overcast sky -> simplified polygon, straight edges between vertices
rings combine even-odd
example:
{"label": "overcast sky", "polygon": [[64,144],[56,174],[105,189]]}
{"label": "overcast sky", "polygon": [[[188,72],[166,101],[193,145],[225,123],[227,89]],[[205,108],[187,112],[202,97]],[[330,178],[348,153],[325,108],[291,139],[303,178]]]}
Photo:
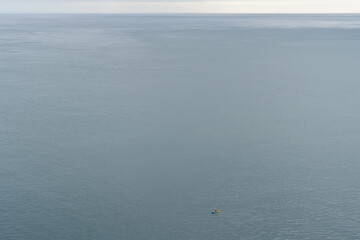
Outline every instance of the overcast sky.
{"label": "overcast sky", "polygon": [[360,0],[222,0],[130,0],[0,0],[0,12],[5,13],[360,13]]}

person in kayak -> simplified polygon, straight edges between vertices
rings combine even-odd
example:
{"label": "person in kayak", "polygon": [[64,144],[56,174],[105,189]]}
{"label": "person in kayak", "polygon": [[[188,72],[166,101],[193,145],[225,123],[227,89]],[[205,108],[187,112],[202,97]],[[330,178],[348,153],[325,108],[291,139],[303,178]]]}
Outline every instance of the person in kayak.
{"label": "person in kayak", "polygon": [[220,212],[220,210],[218,209],[214,209],[216,210],[212,211],[212,215],[213,214]]}

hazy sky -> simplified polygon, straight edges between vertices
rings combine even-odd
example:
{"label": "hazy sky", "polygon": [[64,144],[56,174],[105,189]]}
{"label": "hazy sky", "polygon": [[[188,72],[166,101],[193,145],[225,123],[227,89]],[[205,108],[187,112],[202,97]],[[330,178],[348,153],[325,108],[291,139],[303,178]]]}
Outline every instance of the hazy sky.
{"label": "hazy sky", "polygon": [[360,13],[360,0],[222,0],[129,0],[0,0],[0,12],[7,13],[49,13],[47,12],[56,13],[198,13],[292,13]]}

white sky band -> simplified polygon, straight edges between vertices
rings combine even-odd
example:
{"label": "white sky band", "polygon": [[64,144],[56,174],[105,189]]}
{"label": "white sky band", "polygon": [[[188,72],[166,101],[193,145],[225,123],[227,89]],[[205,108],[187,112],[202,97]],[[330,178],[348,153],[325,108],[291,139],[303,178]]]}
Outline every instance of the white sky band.
{"label": "white sky band", "polygon": [[97,13],[360,13],[360,0],[316,0],[312,1],[308,0],[282,0],[270,1],[261,0],[217,1],[177,1],[173,2],[157,1],[130,2],[126,1],[110,1],[106,2],[100,1],[65,2],[61,1],[46,1],[16,0],[9,3],[4,0],[4,4],[0,2],[0,12],[5,13]]}

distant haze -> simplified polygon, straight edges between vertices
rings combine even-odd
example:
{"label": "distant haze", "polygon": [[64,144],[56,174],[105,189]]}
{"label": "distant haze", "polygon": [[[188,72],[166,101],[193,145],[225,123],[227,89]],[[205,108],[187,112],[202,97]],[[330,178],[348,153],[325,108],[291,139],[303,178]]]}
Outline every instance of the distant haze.
{"label": "distant haze", "polygon": [[0,0],[0,12],[3,13],[360,13],[360,1],[356,0],[249,0],[227,1],[177,0],[173,1],[159,0],[144,0],[140,1],[128,0],[111,0],[107,1],[97,0],[77,0],[73,1],[67,0],[15,0],[11,1],[5,0]]}

